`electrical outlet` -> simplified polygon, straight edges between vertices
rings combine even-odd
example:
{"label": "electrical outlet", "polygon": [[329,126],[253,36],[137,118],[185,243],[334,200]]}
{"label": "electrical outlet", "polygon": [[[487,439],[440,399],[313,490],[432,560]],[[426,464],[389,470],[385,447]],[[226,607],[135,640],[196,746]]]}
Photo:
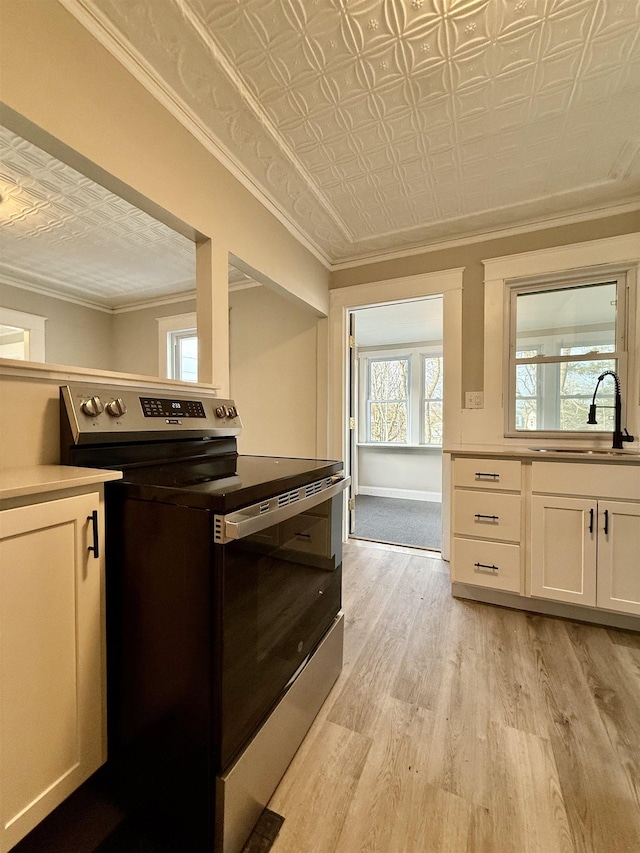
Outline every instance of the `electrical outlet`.
{"label": "electrical outlet", "polygon": [[465,408],[472,409],[478,409],[483,408],[484,404],[484,395],[482,391],[471,391],[469,392],[465,392]]}

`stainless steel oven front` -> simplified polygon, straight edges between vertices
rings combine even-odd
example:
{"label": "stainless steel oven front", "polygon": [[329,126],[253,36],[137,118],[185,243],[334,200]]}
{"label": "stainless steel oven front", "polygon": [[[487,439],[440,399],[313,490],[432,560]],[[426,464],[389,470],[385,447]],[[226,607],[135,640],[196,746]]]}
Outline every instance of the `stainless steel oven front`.
{"label": "stainless steel oven front", "polygon": [[77,386],[61,388],[61,453],[64,464],[120,468],[124,478],[105,487],[107,563],[106,582],[108,760],[104,775],[107,788],[123,812],[160,837],[164,849],[206,853],[239,853],[342,668],[341,549],[343,491],[347,484],[340,461],[238,455],[235,438],[242,426],[234,403],[198,389],[159,394],[152,388]]}

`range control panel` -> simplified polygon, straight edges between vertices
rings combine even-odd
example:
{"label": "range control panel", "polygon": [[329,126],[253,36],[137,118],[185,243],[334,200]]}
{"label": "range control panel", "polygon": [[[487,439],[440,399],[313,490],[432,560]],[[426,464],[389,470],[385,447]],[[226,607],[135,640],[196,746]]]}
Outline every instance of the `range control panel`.
{"label": "range control panel", "polygon": [[160,393],[148,388],[102,385],[71,384],[60,387],[61,402],[70,426],[74,443],[79,444],[87,442],[129,440],[146,435],[161,433],[168,436],[173,433],[186,436],[234,436],[240,433],[242,425],[234,400],[219,399],[213,392],[181,390],[174,393]]}

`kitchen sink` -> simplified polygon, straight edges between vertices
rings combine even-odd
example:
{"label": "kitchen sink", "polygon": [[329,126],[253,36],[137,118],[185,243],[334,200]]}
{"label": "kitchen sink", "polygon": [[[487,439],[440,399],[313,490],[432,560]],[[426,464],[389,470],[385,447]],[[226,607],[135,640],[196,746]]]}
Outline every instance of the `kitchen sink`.
{"label": "kitchen sink", "polygon": [[552,454],[573,454],[586,455],[609,456],[613,457],[620,456],[636,456],[640,455],[640,450],[623,448],[622,449],[612,448],[589,448],[581,447],[577,448],[561,447],[531,447],[530,450],[536,452]]}

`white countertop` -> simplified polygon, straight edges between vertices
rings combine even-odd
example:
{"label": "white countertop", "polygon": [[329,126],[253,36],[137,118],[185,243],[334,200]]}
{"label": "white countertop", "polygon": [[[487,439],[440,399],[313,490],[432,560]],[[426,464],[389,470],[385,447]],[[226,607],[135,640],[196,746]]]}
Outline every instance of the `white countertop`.
{"label": "white countertop", "polygon": [[540,461],[564,461],[594,463],[607,463],[640,465],[640,450],[636,447],[617,450],[605,447],[593,448],[573,448],[550,445],[546,448],[535,449],[525,446],[483,445],[449,445],[443,448],[443,452],[456,456],[489,456]]}
{"label": "white countertop", "polygon": [[0,500],[16,497],[20,497],[73,488],[121,479],[122,472],[109,470],[57,465],[42,465],[38,466],[7,468],[0,469]]}

